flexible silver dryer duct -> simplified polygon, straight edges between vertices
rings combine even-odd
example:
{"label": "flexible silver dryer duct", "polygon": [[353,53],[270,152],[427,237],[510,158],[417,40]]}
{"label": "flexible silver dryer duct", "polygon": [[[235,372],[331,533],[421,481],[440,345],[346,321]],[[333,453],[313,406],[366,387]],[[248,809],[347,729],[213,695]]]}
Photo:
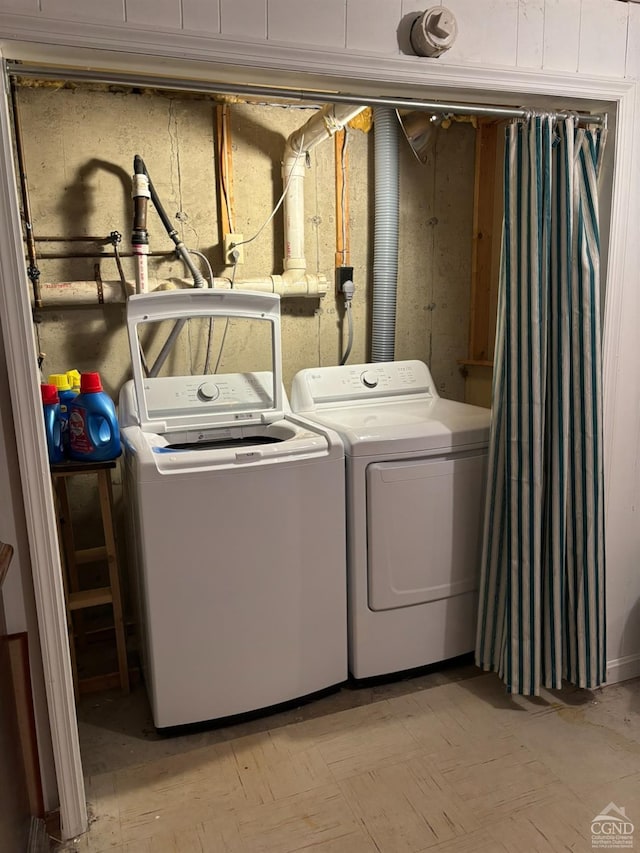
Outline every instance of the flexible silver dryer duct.
{"label": "flexible silver dryer duct", "polygon": [[373,277],[372,358],[373,362],[394,360],[395,342],[396,300],[398,261],[399,208],[398,145],[399,124],[395,110],[377,107],[374,111],[374,163],[375,209]]}

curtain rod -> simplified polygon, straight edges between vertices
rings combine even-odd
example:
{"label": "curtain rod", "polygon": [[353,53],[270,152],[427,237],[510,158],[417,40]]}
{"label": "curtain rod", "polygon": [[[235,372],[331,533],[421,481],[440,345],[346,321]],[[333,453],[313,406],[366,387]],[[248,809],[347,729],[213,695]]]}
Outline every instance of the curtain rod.
{"label": "curtain rod", "polygon": [[[490,116],[501,118],[525,118],[533,110],[500,106],[453,103],[406,98],[351,94],[340,92],[306,90],[286,87],[247,84],[213,83],[190,80],[179,81],[172,78],[151,77],[142,79],[134,74],[93,70],[55,69],[29,65],[14,61],[6,61],[6,69],[10,76],[34,78],[44,80],[58,80],[96,83],[136,87],[147,86],[172,91],[202,94],[221,94],[246,95],[276,98],[287,98],[299,101],[319,103],[324,102],[374,106],[430,112],[440,114]],[[557,119],[575,117],[580,123],[607,126],[607,114],[593,114],[563,111],[546,113]]]}

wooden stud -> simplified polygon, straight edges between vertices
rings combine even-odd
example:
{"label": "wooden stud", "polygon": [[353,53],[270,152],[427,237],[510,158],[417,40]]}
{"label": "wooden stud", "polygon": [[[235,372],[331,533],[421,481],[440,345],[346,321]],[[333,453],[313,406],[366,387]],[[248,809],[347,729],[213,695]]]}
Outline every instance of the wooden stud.
{"label": "wooden stud", "polygon": [[224,244],[224,237],[233,232],[233,224],[232,220],[234,207],[233,192],[232,157],[232,148],[228,105],[223,104],[216,107],[216,137],[218,157],[218,191],[222,241]]}
{"label": "wooden stud", "polygon": [[336,267],[350,265],[349,205],[347,177],[348,171],[348,152],[344,147],[346,143],[346,130],[342,130],[334,134],[335,172],[336,225],[336,244],[335,263]]}
{"label": "wooden stud", "polygon": [[497,235],[494,234],[495,204],[495,176],[498,130],[499,124],[494,120],[479,120],[476,135],[472,257],[471,276],[471,300],[469,358],[470,363],[491,363],[493,344],[490,338],[490,318],[491,308],[493,241]]}

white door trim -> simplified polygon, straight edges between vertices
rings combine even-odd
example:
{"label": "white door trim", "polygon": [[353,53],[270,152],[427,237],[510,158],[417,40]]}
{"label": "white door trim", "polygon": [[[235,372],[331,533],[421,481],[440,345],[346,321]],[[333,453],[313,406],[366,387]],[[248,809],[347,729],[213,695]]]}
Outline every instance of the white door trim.
{"label": "white door trim", "polygon": [[[635,83],[570,75],[443,65],[413,58],[383,57],[301,49],[244,42],[82,24],[0,13],[0,31],[16,40],[4,40],[2,53],[9,58],[35,62],[52,62],[76,68],[91,66],[151,75],[243,82],[255,81],[255,69],[261,69],[261,81],[320,84],[327,90],[347,84],[350,92],[440,97],[457,92],[457,99],[521,105],[523,94],[551,99],[562,93],[562,104],[591,104],[597,112],[607,103],[617,105],[613,202],[608,260],[603,352],[605,392],[605,459],[609,459],[616,405],[618,344],[622,298],[626,275],[632,279],[634,271],[625,268],[625,242],[627,237],[630,194],[628,178],[635,146],[633,127]],[[86,829],[86,813],[69,658],[54,513],[44,443],[27,280],[23,255],[5,83],[4,100],[0,112],[0,129],[4,157],[0,158],[0,202],[5,224],[0,231],[0,304],[32,558],[35,590],[64,835],[70,837]]]}
{"label": "white door trim", "polygon": [[12,152],[12,141],[6,76],[1,74],[2,98],[0,106],[0,142],[4,156],[0,158],[0,215],[3,226],[0,230],[0,314],[7,361],[8,376],[28,534],[53,751],[59,792],[62,828],[66,839],[86,830],[87,818],[66,622],[66,615],[50,476],[45,441],[34,338],[25,263],[21,251],[22,239]]}

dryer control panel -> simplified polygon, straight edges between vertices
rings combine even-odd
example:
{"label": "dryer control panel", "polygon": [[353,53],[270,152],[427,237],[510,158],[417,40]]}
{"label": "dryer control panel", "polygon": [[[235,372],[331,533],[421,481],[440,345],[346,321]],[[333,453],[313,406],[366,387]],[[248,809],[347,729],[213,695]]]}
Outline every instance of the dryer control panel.
{"label": "dryer control panel", "polygon": [[405,396],[437,397],[429,370],[423,362],[412,360],[408,361],[386,362],[305,369],[299,372],[294,379],[292,389],[292,406],[296,412],[311,411],[322,405],[344,402],[355,403],[360,401],[370,403],[372,399]]}

